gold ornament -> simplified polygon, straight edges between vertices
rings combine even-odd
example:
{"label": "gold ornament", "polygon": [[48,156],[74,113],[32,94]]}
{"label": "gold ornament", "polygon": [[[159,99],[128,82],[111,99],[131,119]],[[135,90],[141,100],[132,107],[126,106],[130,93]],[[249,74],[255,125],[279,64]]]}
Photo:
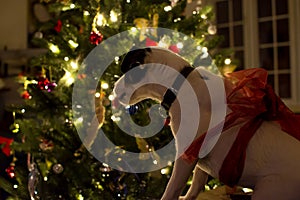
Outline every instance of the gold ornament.
{"label": "gold ornament", "polygon": [[140,29],[140,41],[142,41],[146,39],[146,31],[149,24],[149,20],[144,18],[136,18],[134,21],[135,26],[139,29]]}

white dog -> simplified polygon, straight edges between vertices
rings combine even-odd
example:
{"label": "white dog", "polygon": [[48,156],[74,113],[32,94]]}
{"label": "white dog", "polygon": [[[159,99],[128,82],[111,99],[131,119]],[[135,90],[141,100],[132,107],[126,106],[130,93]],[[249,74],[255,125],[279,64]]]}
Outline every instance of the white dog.
{"label": "white dog", "polygon": [[[165,65],[170,67],[183,75],[191,86],[197,98],[198,104],[193,106],[200,110],[200,121],[196,133],[184,133],[194,135],[195,139],[189,148],[185,149],[184,154],[179,156],[175,161],[171,178],[161,200],[195,199],[204,188],[207,180],[208,174],[231,186],[238,185],[255,189],[251,199],[256,200],[270,199],[275,200],[300,200],[300,141],[300,130],[296,126],[300,119],[285,107],[283,103],[273,94],[271,89],[264,84],[266,80],[266,72],[261,69],[246,70],[226,78],[217,76],[202,69],[193,70],[188,62],[176,54],[164,49],[153,47],[134,50],[128,53],[124,59],[121,68],[124,73],[133,68],[139,66],[139,76],[123,75],[115,84],[114,92],[117,99],[123,104],[134,104],[144,99],[149,98],[162,102],[162,106],[168,110],[171,121],[170,125],[175,138],[181,123],[195,123],[195,121],[187,116],[181,119],[181,105],[175,94],[169,94],[174,90],[155,83],[160,83],[162,78],[174,81],[175,88],[179,94],[182,83],[178,78],[157,66],[147,68],[140,67],[148,64],[155,63]],[[221,80],[225,86],[227,97],[226,117],[223,131],[213,148],[204,156],[198,159],[199,149],[208,130],[211,116],[215,109],[211,109],[211,101],[206,81],[211,79]],[[184,197],[180,197],[181,193],[193,171],[194,171],[192,186]],[[149,84],[137,86],[142,81],[148,80]],[[220,99],[224,98],[224,94],[220,93]],[[128,91],[134,91],[132,94]]]}

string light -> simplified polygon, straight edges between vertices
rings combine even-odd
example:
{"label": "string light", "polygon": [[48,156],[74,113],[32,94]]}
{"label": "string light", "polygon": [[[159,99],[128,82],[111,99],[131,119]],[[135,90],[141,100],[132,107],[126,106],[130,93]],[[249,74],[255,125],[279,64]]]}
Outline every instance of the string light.
{"label": "string light", "polygon": [[53,53],[58,54],[60,53],[60,50],[57,45],[51,44],[49,44],[49,48]]}
{"label": "string light", "polygon": [[69,57],[64,57],[64,59],[66,62],[69,61]]}
{"label": "string light", "polygon": [[84,200],[84,197],[80,194],[79,193],[77,199],[80,200]]}
{"label": "string light", "polygon": [[172,10],[172,6],[168,5],[169,6],[165,6],[164,9],[165,12],[168,12]]}
{"label": "string light", "polygon": [[207,19],[207,16],[205,14],[201,14],[200,18],[201,17],[203,19]]}
{"label": "string light", "polygon": [[95,95],[96,98],[99,98],[101,96],[100,92],[96,92]]}
{"label": "string light", "polygon": [[73,4],[70,4],[70,8],[73,9],[75,8],[75,4],[71,3]]}
{"label": "string light", "polygon": [[226,58],[224,61],[225,65],[227,65],[231,64],[231,59],[230,58]]}
{"label": "string light", "polygon": [[119,62],[119,57],[117,55],[115,58],[115,63],[118,64]]}
{"label": "string light", "polygon": [[91,14],[87,11],[84,11],[83,15],[85,16],[89,16]]}
{"label": "string light", "polygon": [[182,42],[178,42],[176,46],[178,47],[176,48],[182,49],[183,47],[183,43]]}
{"label": "string light", "polygon": [[101,84],[101,88],[104,89],[108,89],[109,87],[108,83],[104,82]]}
{"label": "string light", "polygon": [[113,10],[111,10],[110,13],[110,20],[113,22],[117,22],[118,20],[118,14]]}
{"label": "string light", "polygon": [[99,26],[105,26],[107,23],[105,18],[103,14],[98,13],[96,17],[97,19],[96,24]]}
{"label": "string light", "polygon": [[169,168],[164,168],[162,169],[161,170],[161,174],[164,174],[162,175],[167,174],[169,173]]}
{"label": "string light", "polygon": [[78,69],[78,65],[77,62],[73,61],[72,61],[71,60],[70,65],[72,68],[73,69],[75,70]]}
{"label": "string light", "polygon": [[112,115],[111,118],[111,120],[115,122],[119,122],[121,119],[121,118],[114,115]]}
{"label": "string light", "polygon": [[115,99],[115,96],[113,95],[109,95],[108,98],[111,102],[112,101]]}
{"label": "string light", "polygon": [[71,47],[74,48],[76,48],[80,45],[72,40],[69,40],[68,42]]}

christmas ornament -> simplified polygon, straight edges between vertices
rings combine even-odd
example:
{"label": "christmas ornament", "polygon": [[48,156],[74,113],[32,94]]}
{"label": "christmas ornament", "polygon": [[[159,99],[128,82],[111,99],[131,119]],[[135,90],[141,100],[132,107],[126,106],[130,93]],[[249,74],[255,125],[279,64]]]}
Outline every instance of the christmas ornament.
{"label": "christmas ornament", "polygon": [[217,29],[215,25],[211,25],[207,28],[209,29],[207,30],[210,35],[215,35],[217,33]]}
{"label": "christmas ornament", "polygon": [[5,170],[7,174],[10,178],[14,178],[15,176],[15,168],[14,164],[12,164],[5,169]]}
{"label": "christmas ornament", "polygon": [[47,78],[41,77],[40,77],[37,84],[39,89],[44,90],[46,85],[50,83],[50,82]]}
{"label": "christmas ornament", "polygon": [[54,29],[57,33],[61,32],[62,25],[62,21],[60,20],[58,20],[56,25],[55,25]]}
{"label": "christmas ornament", "polygon": [[127,113],[131,114],[129,115],[133,115],[138,111],[139,107],[136,105],[130,105],[132,106],[128,106],[125,108]]}
{"label": "christmas ornament", "polygon": [[178,49],[177,45],[170,45],[169,48],[169,50],[173,51],[175,53],[179,53],[179,47]]}
{"label": "christmas ornament", "polygon": [[31,99],[32,97],[26,89],[24,92],[23,90],[23,94],[22,92],[21,96],[24,100],[25,99]]}
{"label": "christmas ornament", "polygon": [[57,85],[55,82],[50,82],[46,84],[44,88],[46,90],[49,92],[52,92],[53,90]]}
{"label": "christmas ornament", "polygon": [[6,156],[10,156],[11,150],[10,151],[10,146],[13,141],[13,140],[12,138],[8,138],[2,137],[0,135],[0,147],[2,147],[2,151]]}
{"label": "christmas ornament", "polygon": [[98,31],[96,27],[98,22],[99,23],[102,25],[106,25],[105,24],[101,24],[100,22],[100,21],[104,23],[104,22],[100,20],[103,19],[104,21],[104,18],[102,14],[100,14],[100,7],[98,7],[97,11],[98,11],[93,20],[92,27],[90,35],[89,40],[91,44],[97,45],[101,43],[103,39],[103,35]]}
{"label": "christmas ornament", "polygon": [[91,44],[95,44],[96,45],[100,44],[103,40],[103,35],[98,31],[92,31],[90,34],[90,35],[89,39]]}
{"label": "christmas ornament", "polygon": [[145,41],[145,45],[148,47],[151,46],[157,46],[157,42],[147,37]]}
{"label": "christmas ornament", "polygon": [[43,37],[43,33],[39,31],[38,31],[34,33],[34,38],[42,39]]}
{"label": "christmas ornament", "polygon": [[38,192],[38,187],[40,176],[40,174],[35,163],[31,163],[28,168],[29,168],[28,185],[28,189],[30,197],[31,200],[35,200],[40,199]]}
{"label": "christmas ornament", "polygon": [[62,173],[64,169],[62,165],[58,163],[56,164],[54,164],[52,168],[54,172],[54,173],[58,174]]}
{"label": "christmas ornament", "polygon": [[149,26],[149,20],[144,18],[136,18],[135,20],[134,18],[134,23],[137,28],[140,29],[140,36],[139,40],[142,41],[144,41],[146,37],[145,35],[146,35],[148,24]]}
{"label": "christmas ornament", "polygon": [[52,150],[54,146],[53,142],[45,139],[42,139],[40,144],[39,145],[39,146],[43,151]]}

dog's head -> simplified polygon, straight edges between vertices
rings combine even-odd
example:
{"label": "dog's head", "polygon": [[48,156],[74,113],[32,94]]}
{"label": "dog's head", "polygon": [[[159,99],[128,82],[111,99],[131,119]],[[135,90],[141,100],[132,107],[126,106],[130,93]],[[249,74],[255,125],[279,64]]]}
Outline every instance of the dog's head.
{"label": "dog's head", "polygon": [[159,84],[166,79],[173,76],[172,73],[168,73],[168,70],[162,68],[166,66],[175,71],[179,71],[183,67],[189,65],[183,58],[172,52],[166,49],[161,48],[157,47],[148,47],[144,48],[134,49],[128,52],[123,59],[121,65],[121,70],[124,74],[115,84],[114,93],[115,97],[123,104],[133,104],[138,102],[144,99],[152,97],[156,95],[152,93],[154,87],[160,87]]}
{"label": "dog's head", "polygon": [[133,104],[133,103],[129,101],[133,98],[129,99],[129,97],[133,95],[132,94],[137,86],[136,85],[143,79],[145,79],[146,73],[146,71],[143,66],[145,63],[146,58],[151,51],[151,49],[149,48],[141,48],[139,49],[133,49],[128,52],[124,57],[121,64],[121,71],[123,74],[115,84],[114,88],[113,93],[117,101],[119,101],[121,104],[126,105]]}

